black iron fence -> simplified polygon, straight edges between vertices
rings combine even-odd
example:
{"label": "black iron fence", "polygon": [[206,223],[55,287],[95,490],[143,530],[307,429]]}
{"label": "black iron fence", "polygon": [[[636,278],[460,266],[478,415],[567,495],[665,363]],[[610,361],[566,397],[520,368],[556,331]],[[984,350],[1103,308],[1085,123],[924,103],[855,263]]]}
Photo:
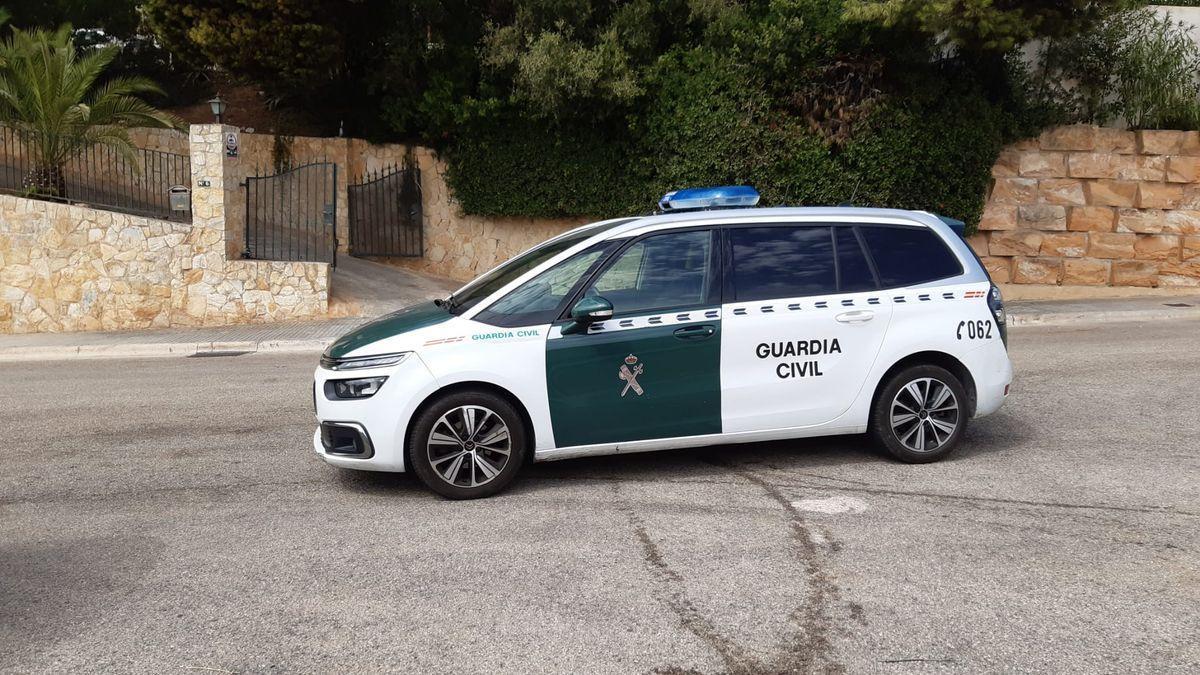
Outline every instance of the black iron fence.
{"label": "black iron fence", "polygon": [[337,165],[329,162],[319,162],[296,167],[274,175],[246,177],[246,257],[269,260],[314,261],[336,263],[336,195]]}
{"label": "black iron fence", "polygon": [[[137,148],[129,157],[108,146],[92,146],[77,153],[60,167],[47,166],[39,160],[34,144],[11,128],[0,127],[0,191],[35,198],[92,206],[103,209],[181,222],[191,222],[191,208],[187,195],[191,185],[190,158],[185,155]],[[172,187],[179,194],[172,209]]]}
{"label": "black iron fence", "polygon": [[423,232],[419,168],[393,165],[361,176],[358,183],[348,185],[349,246],[351,255],[388,257],[401,256],[421,256],[423,252]]}

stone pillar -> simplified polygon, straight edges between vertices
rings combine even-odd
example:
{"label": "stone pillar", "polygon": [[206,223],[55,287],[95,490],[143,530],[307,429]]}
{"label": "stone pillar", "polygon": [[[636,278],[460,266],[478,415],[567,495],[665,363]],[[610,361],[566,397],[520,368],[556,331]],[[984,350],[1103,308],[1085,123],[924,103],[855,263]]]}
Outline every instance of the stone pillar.
{"label": "stone pillar", "polygon": [[[189,136],[192,182],[192,227],[198,230],[204,228],[220,235],[214,247],[226,259],[238,259],[245,248],[244,211],[244,191],[232,170],[235,159],[226,156],[225,134],[238,132],[237,127],[215,124],[191,125]],[[200,240],[207,241],[214,235],[207,233],[199,233]]]}

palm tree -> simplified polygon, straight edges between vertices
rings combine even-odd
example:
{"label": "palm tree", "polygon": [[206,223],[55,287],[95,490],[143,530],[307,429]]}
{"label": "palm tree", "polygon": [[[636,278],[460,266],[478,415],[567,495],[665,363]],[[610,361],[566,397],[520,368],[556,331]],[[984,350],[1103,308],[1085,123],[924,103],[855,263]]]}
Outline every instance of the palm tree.
{"label": "palm tree", "polygon": [[97,145],[111,147],[136,167],[134,149],[126,130],[132,127],[182,128],[182,121],[147,104],[139,95],[162,92],[156,84],[142,77],[112,77],[100,83],[100,78],[120,49],[115,44],[80,53],[76,52],[69,25],[55,31],[14,29],[10,37],[0,43],[0,123],[15,129],[30,156],[32,168],[24,180],[26,188],[40,195],[61,198],[67,197],[64,167],[71,158],[86,149]]}

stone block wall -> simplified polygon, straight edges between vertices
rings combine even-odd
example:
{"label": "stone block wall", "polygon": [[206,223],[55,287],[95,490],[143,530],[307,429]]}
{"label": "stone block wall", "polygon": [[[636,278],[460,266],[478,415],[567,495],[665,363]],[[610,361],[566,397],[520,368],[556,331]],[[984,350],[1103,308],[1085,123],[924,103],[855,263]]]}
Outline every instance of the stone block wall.
{"label": "stone block wall", "polygon": [[76,206],[0,195],[0,333],[46,332],[216,325],[320,316],[328,311],[328,266],[324,264],[237,260],[226,260],[222,248],[222,232],[215,228],[157,220]]}
{"label": "stone block wall", "polygon": [[978,231],[970,242],[999,283],[1164,287],[1200,287],[1200,132],[1149,130],[1139,132],[1074,124],[1045,131],[1041,136],[1005,148],[993,169],[994,181]]}
{"label": "stone block wall", "polygon": [[129,329],[176,326],[220,325],[319,317],[327,315],[330,278],[327,263],[242,260],[227,255],[230,234],[240,232],[238,223],[226,216],[244,213],[244,201],[236,178],[231,179],[230,159],[224,155],[223,135],[233,128],[216,125],[193,125],[187,147],[191,158],[193,222],[176,223],[72,205],[0,195],[0,333]]}
{"label": "stone block wall", "polygon": [[465,215],[451,194],[445,178],[446,165],[430,148],[415,148],[416,160],[421,172],[422,204],[424,227],[424,256],[420,258],[395,258],[388,261],[415,270],[465,282],[537,244],[593,219],[583,218],[567,219],[499,218]]}

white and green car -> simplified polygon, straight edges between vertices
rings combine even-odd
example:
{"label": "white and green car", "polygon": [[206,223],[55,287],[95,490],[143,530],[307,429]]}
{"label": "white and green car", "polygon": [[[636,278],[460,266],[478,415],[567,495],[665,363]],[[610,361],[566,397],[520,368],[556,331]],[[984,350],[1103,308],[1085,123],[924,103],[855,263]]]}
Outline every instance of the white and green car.
{"label": "white and green car", "polygon": [[758,200],[750,188],[684,190],[664,196],[661,215],[604,221],[567,232],[491,270],[447,298],[386,315],[340,338],[325,351],[315,375],[316,451],[328,464],[380,472],[413,470],[429,488],[449,498],[490,496],[510,483],[527,462],[593,455],[867,432],[902,462],[927,462],[945,456],[960,440],[970,419],[997,411],[1007,395],[1013,371],[1007,354],[1005,316],[998,291],[952,221],[924,212],[858,208],[734,208]]}

